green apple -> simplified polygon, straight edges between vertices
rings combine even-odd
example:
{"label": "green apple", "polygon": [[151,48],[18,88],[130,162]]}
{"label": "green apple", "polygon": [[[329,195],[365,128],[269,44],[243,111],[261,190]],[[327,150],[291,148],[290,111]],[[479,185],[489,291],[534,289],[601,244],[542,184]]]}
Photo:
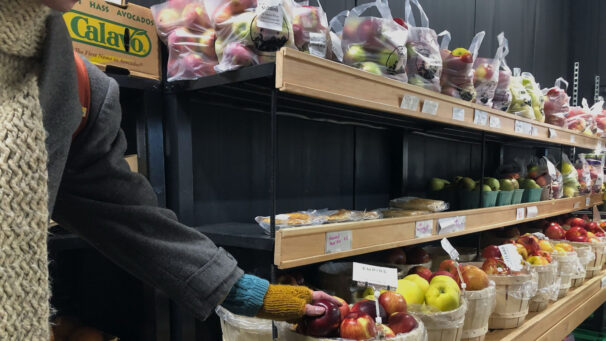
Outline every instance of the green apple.
{"label": "green apple", "polygon": [[568,174],[575,170],[574,166],[571,163],[567,162],[563,162],[561,166],[561,173],[565,175],[566,174]]}
{"label": "green apple", "polygon": [[360,69],[367,72],[378,75],[382,75],[382,73],[381,69],[379,65],[373,62],[364,62],[360,64]]}
{"label": "green apple", "polygon": [[396,70],[399,62],[400,61],[398,53],[385,49],[380,52],[378,52],[378,62],[381,66],[382,65],[391,70]]}
{"label": "green apple", "polygon": [[490,187],[492,191],[496,191],[500,190],[500,184],[498,179],[490,177],[485,177],[484,180],[484,184],[490,186]]}
{"label": "green apple", "polygon": [[509,191],[514,190],[514,185],[511,179],[502,179],[499,181],[501,190],[505,191]]}
{"label": "green apple", "polygon": [[425,301],[427,305],[432,306],[442,311],[450,311],[458,308],[460,303],[459,291],[454,288],[446,282],[442,281],[433,283],[433,280],[425,294]]}
{"label": "green apple", "polygon": [[564,186],[563,189],[563,196],[569,198],[574,197],[576,193],[576,187],[570,186]]}
{"label": "green apple", "polygon": [[429,286],[429,282],[425,279],[417,274],[411,274],[406,276],[402,279],[407,280],[414,282],[422,291],[424,295]]}
{"label": "green apple", "polygon": [[430,180],[429,187],[431,191],[440,191],[444,189],[446,185],[450,185],[450,182],[446,180],[438,178],[433,178]]}
{"label": "green apple", "polygon": [[357,44],[355,44],[350,46],[344,56],[344,60],[346,64],[352,65],[356,63],[360,63],[366,60],[366,53],[362,46]]}
{"label": "green apple", "polygon": [[[481,187],[482,191],[488,192],[492,191],[492,189],[489,185],[485,184],[484,183]],[[480,183],[478,182],[473,190],[478,191],[480,190]]]}
{"label": "green apple", "polygon": [[473,191],[476,186],[476,184],[474,180],[468,177],[463,177],[458,183],[458,187],[463,190],[468,191]]}
{"label": "green apple", "polygon": [[520,182],[520,187],[524,189],[536,189],[541,187],[532,179],[523,179],[521,183]]}
{"label": "green apple", "polygon": [[514,187],[514,189],[520,189],[520,185],[518,180],[516,179],[511,179],[511,181]]}
{"label": "green apple", "polygon": [[423,304],[425,299],[424,291],[414,282],[409,280],[404,279],[400,279],[398,282],[398,286],[396,292],[403,296],[408,304]]}
{"label": "green apple", "polygon": [[430,282],[430,287],[432,284],[441,283],[443,282],[457,291],[460,292],[460,290],[459,286],[455,280],[452,277],[444,275],[439,275],[434,277],[433,277]]}

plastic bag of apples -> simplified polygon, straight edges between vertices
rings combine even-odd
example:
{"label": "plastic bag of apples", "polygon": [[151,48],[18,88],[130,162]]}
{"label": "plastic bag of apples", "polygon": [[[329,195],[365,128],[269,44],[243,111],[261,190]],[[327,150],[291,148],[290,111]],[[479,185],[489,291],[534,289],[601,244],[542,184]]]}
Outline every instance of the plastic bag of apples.
{"label": "plastic bag of apples", "polygon": [[474,74],[473,65],[485,34],[482,30],[474,36],[470,45],[469,49],[461,48],[457,48],[451,51],[448,48],[450,41],[450,33],[444,36],[441,43],[441,55],[443,64],[443,68],[441,78],[441,93],[467,101],[473,101],[476,97],[476,92],[473,84]]}
{"label": "plastic bag of apples", "polygon": [[160,39],[167,45],[169,53],[167,68],[167,81],[194,79],[215,73],[214,66],[218,63],[214,48],[216,36],[212,20],[205,2],[201,0],[171,0],[150,7]]}
{"label": "plastic bag of apples", "polygon": [[498,78],[498,82],[495,91],[493,99],[493,103],[492,108],[503,111],[507,111],[512,99],[512,94],[509,88],[510,83],[512,75],[511,69],[507,65],[505,57],[509,54],[508,41],[505,37],[503,33],[498,35],[499,45],[503,45],[503,52],[501,56]]}
{"label": "plastic bag of apples", "polygon": [[323,9],[319,0],[317,0],[318,6],[310,6],[308,1],[297,3],[293,0],[291,0],[292,4],[292,26],[294,38],[294,43],[299,50],[321,58],[329,58],[332,54],[327,16]]}
{"label": "plastic bag of apples", "polygon": [[[492,108],[493,100],[499,79],[499,70],[505,49],[505,39],[498,39],[499,44],[494,58],[477,57],[474,63],[474,85],[476,93],[476,97],[475,102]],[[502,32],[498,35],[504,37],[504,33]]]}
{"label": "plastic bag of apples", "polygon": [[[547,123],[562,127],[566,125],[566,117],[570,109],[569,104],[569,97],[566,92],[569,83],[561,77],[555,81],[554,87],[547,89],[543,89],[542,91],[545,97],[544,111],[546,122]],[[561,88],[563,84],[564,88]]]}
{"label": "plastic bag of apples", "polygon": [[[393,20],[387,1],[383,0],[377,0],[353,8],[345,20],[341,44],[343,52],[343,63],[377,75],[383,75],[403,82],[407,82],[407,76],[405,71],[407,54],[406,46],[408,31],[405,27]],[[373,7],[378,10],[380,17],[366,16],[360,16],[365,12]]]}

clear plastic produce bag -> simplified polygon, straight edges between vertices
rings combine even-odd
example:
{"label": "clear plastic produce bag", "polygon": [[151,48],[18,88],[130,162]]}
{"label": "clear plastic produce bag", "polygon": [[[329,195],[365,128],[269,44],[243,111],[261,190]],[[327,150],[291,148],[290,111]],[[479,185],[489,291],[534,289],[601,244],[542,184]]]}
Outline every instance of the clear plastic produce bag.
{"label": "clear plastic produce bag", "polygon": [[[407,63],[407,67],[408,82],[413,85],[419,86],[432,91],[440,92],[440,81],[442,70],[442,63],[437,35],[435,31],[429,27],[429,21],[423,9],[418,0],[406,0],[405,5],[405,18],[408,25],[408,40],[406,44],[408,57]],[[418,8],[421,19],[421,25],[417,27],[412,11],[411,2]]]}
{"label": "clear plastic produce bag", "polygon": [[292,2],[292,11],[293,15],[292,24],[295,45],[299,50],[321,58],[329,58],[331,55],[329,28],[327,17],[319,0],[317,0],[318,6],[310,6],[308,1],[297,3],[293,0],[289,0]]}
{"label": "clear plastic produce bag", "polygon": [[332,53],[330,58],[334,61],[343,63],[342,35],[345,21],[349,14],[349,10],[345,10],[340,12],[331,19],[329,23],[330,33],[331,49]]}
{"label": "clear plastic produce bag", "polygon": [[580,133],[584,133],[588,132],[587,135],[592,135],[591,131],[591,127],[593,118],[591,115],[590,109],[585,98],[583,98],[581,107],[578,106],[570,107],[566,120],[565,126],[569,129],[573,130]]}
{"label": "clear plastic produce bag", "polygon": [[540,122],[545,122],[544,107],[544,98],[542,92],[538,83],[536,83],[534,76],[528,72],[522,72],[522,83],[524,86],[531,99],[531,104],[533,111],[534,115],[534,119]]}
{"label": "clear plastic produce bag", "polygon": [[[380,0],[368,3],[353,8],[345,21],[342,40],[343,58],[344,63],[371,73],[386,76],[403,82],[407,82],[407,76],[405,71],[407,58],[406,43],[408,35],[408,30],[393,20],[387,1]],[[363,12],[375,6],[381,17],[361,16]]]}
{"label": "clear plastic produce bag", "polygon": [[473,101],[476,97],[476,92],[473,83],[474,73],[473,64],[477,56],[478,51],[485,35],[484,30],[475,35],[468,50],[463,48],[457,48],[451,51],[447,48],[450,42],[450,34],[448,33],[445,35],[441,43],[441,52],[443,67],[441,78],[441,93],[468,101]]}
{"label": "clear plastic produce bag", "polygon": [[266,320],[258,318],[242,316],[234,314],[221,306],[219,306],[214,310],[220,319],[221,327],[224,341],[262,341],[271,340],[272,334],[272,325],[271,320]]}
{"label": "clear plastic produce bag", "polygon": [[[309,210],[307,211],[302,211],[289,213],[279,214],[275,216],[275,223],[276,229],[309,225],[319,225],[325,223],[327,220],[327,216],[316,210]],[[266,234],[270,233],[270,216],[259,216],[254,219],[259,225],[264,230]]]}
{"label": "clear plastic produce bag", "polygon": [[518,116],[533,120],[535,119],[535,115],[532,106],[532,100],[530,95],[527,91],[523,83],[522,77],[520,74],[520,68],[514,68],[514,74],[510,82],[510,90],[512,95],[512,99],[509,107],[507,112],[514,114]]}
{"label": "clear plastic produce bag", "polygon": [[393,207],[406,210],[417,210],[422,211],[441,212],[447,210],[449,207],[448,203],[441,200],[434,200],[415,197],[402,197],[400,198],[392,199],[390,202],[390,206]]}
{"label": "clear plastic produce bag", "polygon": [[579,193],[583,194],[587,194],[591,192],[592,185],[592,181],[589,164],[586,159],[584,154],[579,154],[577,162],[575,167],[578,175],[579,189]]}
{"label": "clear plastic produce bag", "polygon": [[476,97],[475,102],[492,108],[492,103],[498,83],[500,65],[502,60],[502,56],[505,48],[504,44],[505,40],[499,40],[499,45],[495,54],[494,58],[489,58],[477,57],[474,63],[474,85],[476,93]]}
{"label": "clear plastic produce bag", "polygon": [[605,154],[580,154],[579,158],[583,157],[586,161],[588,165],[592,186],[591,191],[595,193],[600,193],[601,189],[604,182],[604,174],[603,170],[605,163]]}
{"label": "clear plastic produce bag", "polygon": [[508,108],[511,102],[512,96],[509,86],[511,81],[512,73],[506,62],[505,58],[509,53],[508,41],[505,37],[504,33],[500,33],[497,38],[500,46],[503,46],[503,50],[500,63],[497,87],[496,86],[495,93],[493,98],[492,107],[495,109],[503,111],[507,111]]}
{"label": "clear plastic produce bag", "polygon": [[[566,92],[569,83],[561,77],[555,81],[554,87],[542,91],[545,97],[544,109],[545,117],[545,122],[551,124],[562,127],[566,126],[566,118],[570,109],[569,104],[569,97]],[[562,89],[562,84],[565,87]]]}

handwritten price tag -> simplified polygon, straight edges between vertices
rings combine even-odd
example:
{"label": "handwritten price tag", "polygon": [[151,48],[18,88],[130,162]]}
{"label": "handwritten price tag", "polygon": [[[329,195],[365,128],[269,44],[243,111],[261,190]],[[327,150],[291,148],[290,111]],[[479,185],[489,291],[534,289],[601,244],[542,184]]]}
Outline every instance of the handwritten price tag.
{"label": "handwritten price tag", "polygon": [[338,252],[348,251],[352,249],[352,230],[344,230],[346,231],[328,232],[326,233],[326,237],[325,252],[326,254]]}
{"label": "handwritten price tag", "polygon": [[521,255],[517,251],[516,246],[512,244],[506,244],[500,245],[498,247],[500,251],[503,258],[504,263],[513,271],[518,271],[522,270],[522,259]]}
{"label": "handwritten price tag", "polygon": [[477,109],[475,109],[474,116],[474,124],[485,126],[488,122],[488,115],[487,113]]}
{"label": "handwritten price tag", "polygon": [[526,215],[528,218],[532,218],[537,216],[538,212],[538,208],[535,206],[530,206],[526,208]]}
{"label": "handwritten price tag", "polygon": [[555,129],[551,128],[549,128],[549,138],[553,139],[557,138],[558,134],[557,136],[557,131]]}
{"label": "handwritten price tag", "polygon": [[433,231],[433,220],[424,220],[422,221],[417,221],[415,224],[415,238],[419,238],[424,237],[431,236]]}
{"label": "handwritten price tag", "polygon": [[540,135],[538,133],[538,128],[534,126],[531,125],[531,134],[532,136],[536,136]]}
{"label": "handwritten price tag", "polygon": [[489,121],[489,125],[491,128],[495,128],[500,129],[501,127],[501,122],[499,117],[491,116],[490,117]]}
{"label": "handwritten price tag", "polygon": [[358,282],[363,283],[367,283],[375,285],[384,287],[397,288],[398,277],[397,273],[397,269],[393,268],[381,267],[360,263],[353,262],[353,269],[352,280]]}
{"label": "handwritten price tag", "polygon": [[466,221],[466,216],[456,216],[454,217],[450,217],[438,219],[438,234],[445,234],[459,231],[464,230]]}
{"label": "handwritten price tag", "polygon": [[462,108],[453,107],[452,119],[454,120],[461,121],[465,121],[465,110]]}
{"label": "handwritten price tag", "polygon": [[517,208],[516,211],[516,220],[521,220],[525,219],[525,210],[522,206],[522,208]]}
{"label": "handwritten price tag", "polygon": [[404,95],[400,106],[401,108],[410,110],[417,111],[419,107],[419,98],[415,96],[406,94],[407,95]]}
{"label": "handwritten price tag", "polygon": [[423,103],[422,112],[425,113],[433,115],[436,115],[439,105],[437,102],[429,100],[425,100]]}
{"label": "handwritten price tag", "polygon": [[570,135],[570,142],[572,143],[576,143],[576,139],[574,135]]}
{"label": "handwritten price tag", "polygon": [[441,241],[441,245],[443,249],[447,252],[452,260],[458,260],[459,258],[459,254],[458,252],[452,245],[448,240],[447,238],[443,238]]}

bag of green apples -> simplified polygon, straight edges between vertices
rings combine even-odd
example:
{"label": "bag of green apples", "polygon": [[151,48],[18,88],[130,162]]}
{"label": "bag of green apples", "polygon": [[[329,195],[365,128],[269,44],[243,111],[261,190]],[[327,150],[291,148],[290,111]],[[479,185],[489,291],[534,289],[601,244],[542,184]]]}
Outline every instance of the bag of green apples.
{"label": "bag of green apples", "polygon": [[508,66],[505,57],[509,54],[508,41],[502,33],[497,36],[499,44],[503,46],[503,51],[501,56],[498,79],[497,87],[496,87],[492,103],[492,107],[497,110],[506,111],[511,103],[512,95],[509,87],[512,75],[511,70]]}
{"label": "bag of green apples", "polygon": [[218,72],[222,72],[248,66],[274,61],[276,51],[285,46],[295,48],[291,22],[292,14],[292,8],[287,0],[207,0],[213,10],[217,34],[217,39],[215,43],[215,49],[220,63],[214,68]]}
{"label": "bag of green apples", "polygon": [[534,76],[528,72],[522,72],[522,83],[525,88],[531,99],[531,103],[534,115],[534,119],[540,122],[545,122],[544,105],[544,97],[538,83],[536,83]]}
{"label": "bag of green apples", "polygon": [[532,105],[532,100],[523,83],[522,77],[519,72],[521,72],[519,68],[514,68],[514,72],[510,82],[510,89],[512,96],[512,100],[507,110],[507,112],[529,119],[534,120],[535,116],[534,111]]}
{"label": "bag of green apples", "polygon": [[349,14],[349,10],[345,10],[340,12],[331,19],[329,23],[331,47],[331,51],[332,53],[330,57],[331,60],[343,63],[342,36],[344,25],[346,19]]}
{"label": "bag of green apples", "polygon": [[168,47],[169,55],[167,65],[167,81],[194,79],[215,73],[214,67],[217,63],[217,58],[215,52],[215,31],[205,2],[200,0],[173,0],[152,6],[151,9],[159,36]]}
{"label": "bag of green apples", "polygon": [[[405,70],[407,54],[406,45],[408,30],[393,20],[387,0],[377,0],[356,7],[351,10],[345,21],[341,45],[344,53],[343,63],[377,75],[383,75],[404,82],[408,81]],[[361,16],[364,12],[375,6],[381,17]]]}
{"label": "bag of green apples", "polygon": [[293,0],[290,0],[293,14],[292,25],[295,45],[299,50],[321,58],[328,58],[331,54],[329,28],[327,17],[319,0],[317,0],[318,6],[310,6],[308,1],[298,3]]}
{"label": "bag of green apples", "polygon": [[[566,118],[570,109],[569,104],[569,97],[566,92],[568,86],[568,82],[564,78],[560,77],[555,82],[554,87],[547,89],[543,89],[543,93],[545,98],[544,108],[545,122],[551,124],[562,127],[566,126]],[[564,88],[560,87],[563,83]]]}
{"label": "bag of green apples", "polygon": [[[494,58],[477,57],[474,63],[474,85],[476,93],[475,102],[492,108],[492,103],[499,80],[499,73],[496,71],[499,70],[503,54],[505,49],[504,43],[505,41],[501,39]],[[503,35],[504,33],[499,34]]]}
{"label": "bag of green apples", "polygon": [[459,98],[466,101],[473,101],[476,97],[476,93],[473,82],[474,76],[473,64],[477,56],[478,51],[485,35],[485,31],[481,31],[474,36],[470,45],[469,49],[461,48],[457,48],[451,51],[447,48],[450,42],[450,34],[448,33],[443,39],[441,43],[441,53],[443,68],[441,78],[441,92],[452,97]]}
{"label": "bag of green apples", "polygon": [[[428,19],[423,9],[418,0],[406,0],[405,5],[405,18],[408,25],[408,39],[406,44],[408,57],[407,62],[407,67],[408,83],[414,85],[422,87],[429,90],[440,92],[440,79],[442,71],[442,62],[440,54],[440,48],[438,44],[438,37],[435,31],[429,27]],[[421,18],[421,26],[417,27],[410,3],[412,2],[418,8]]]}
{"label": "bag of green apples", "polygon": [[580,185],[578,181],[578,174],[574,166],[570,161],[566,154],[562,154],[562,160],[560,164],[560,171],[562,175],[563,181],[563,197],[568,198],[573,197],[578,195]]}

